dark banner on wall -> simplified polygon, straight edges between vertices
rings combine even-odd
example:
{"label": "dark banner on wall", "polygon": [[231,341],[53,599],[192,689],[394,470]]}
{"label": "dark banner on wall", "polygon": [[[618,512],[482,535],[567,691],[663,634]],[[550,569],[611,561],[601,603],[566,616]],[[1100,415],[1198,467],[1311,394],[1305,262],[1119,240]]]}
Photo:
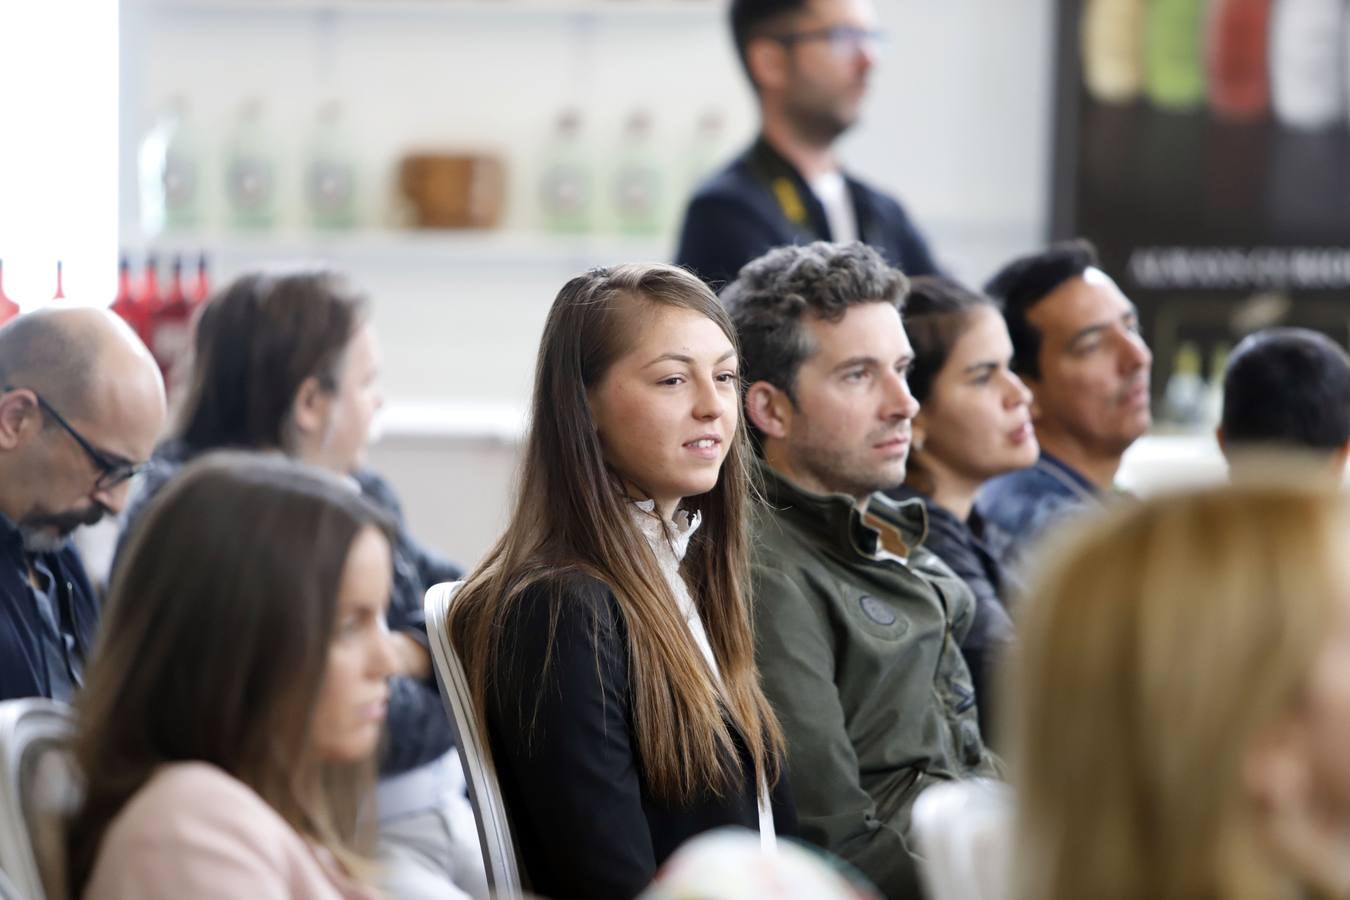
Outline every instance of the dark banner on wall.
{"label": "dark banner on wall", "polygon": [[1344,0],[1063,0],[1059,3],[1053,229],[1056,238],[1084,235],[1097,245],[1107,270],[1139,307],[1146,336],[1155,353],[1154,390],[1160,419],[1193,424],[1214,418],[1218,392],[1214,383],[1231,345],[1252,330],[1280,323],[1318,328],[1345,345],[1350,338],[1350,23]]}

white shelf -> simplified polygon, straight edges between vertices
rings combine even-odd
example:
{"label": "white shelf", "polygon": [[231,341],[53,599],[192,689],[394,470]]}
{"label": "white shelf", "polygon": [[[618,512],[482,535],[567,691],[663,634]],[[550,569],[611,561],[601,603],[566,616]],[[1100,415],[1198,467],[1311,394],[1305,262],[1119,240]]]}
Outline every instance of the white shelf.
{"label": "white shelf", "polygon": [[528,412],[524,407],[506,403],[490,403],[411,401],[393,401],[384,406],[377,416],[372,443],[390,444],[406,441],[487,441],[508,445],[519,444],[527,428]]}
{"label": "white shelf", "polygon": [[166,233],[154,238],[125,237],[123,250],[136,257],[150,251],[163,255],[178,253],[189,255],[203,252],[220,259],[267,261],[301,259],[380,263],[441,264],[468,267],[540,265],[580,268],[624,262],[656,262],[669,260],[675,251],[673,238],[612,235],[564,235],[503,231],[443,230],[375,230],[344,232],[309,232],[287,231],[257,234],[221,232]]}
{"label": "white shelf", "polygon": [[553,17],[575,20],[679,20],[722,24],[726,9],[720,0],[147,0],[156,14],[230,14],[275,15],[294,14],[414,17],[418,16],[495,18],[502,17],[518,21],[520,17]]}

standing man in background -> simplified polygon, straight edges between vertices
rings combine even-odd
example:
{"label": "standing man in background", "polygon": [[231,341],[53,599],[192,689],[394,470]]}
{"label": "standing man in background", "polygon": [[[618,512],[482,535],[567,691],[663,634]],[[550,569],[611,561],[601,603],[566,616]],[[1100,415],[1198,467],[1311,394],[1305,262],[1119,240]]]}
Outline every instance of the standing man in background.
{"label": "standing man in background", "polygon": [[823,240],[839,243],[862,240],[907,275],[932,274],[937,268],[925,241],[896,200],[844,174],[833,149],[834,142],[856,122],[876,55],[876,16],[870,0],[732,0],[730,17],[735,47],[757,97],[761,121],[760,135],[752,147],[697,189],[687,208],[675,262],[695,272],[717,290],[735,278],[741,266],[777,246]]}

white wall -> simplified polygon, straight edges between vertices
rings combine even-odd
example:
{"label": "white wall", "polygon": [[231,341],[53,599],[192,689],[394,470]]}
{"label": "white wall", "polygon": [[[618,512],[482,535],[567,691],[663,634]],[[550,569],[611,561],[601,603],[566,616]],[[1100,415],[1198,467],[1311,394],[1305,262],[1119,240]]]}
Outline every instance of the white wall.
{"label": "white wall", "polygon": [[1048,230],[1053,84],[1054,28],[1052,0],[881,0],[878,8],[891,40],[874,80],[864,122],[844,142],[843,154],[853,168],[900,196],[921,226],[927,230],[940,259],[962,278],[980,284],[1010,256],[1041,244]]}
{"label": "white wall", "polygon": [[[260,262],[323,258],[347,271],[376,298],[376,323],[384,345],[384,385],[395,419],[372,457],[401,489],[414,527],[432,543],[468,562],[487,548],[503,517],[516,446],[490,423],[519,420],[530,386],[538,336],[552,295],[568,276],[599,263],[670,258],[672,234],[643,239],[538,237],[533,188],[552,117],[564,103],[586,109],[598,166],[612,162],[621,116],[637,104],[652,109],[675,184],[696,116],[711,106],[727,115],[726,154],[748,140],[755,127],[751,101],[727,38],[721,0],[382,0],[124,0],[123,241],[131,249],[211,249],[218,279]],[[854,171],[901,196],[945,262],[959,275],[978,282],[1007,257],[1037,244],[1045,234],[1048,205],[1052,44],[1051,0],[876,0],[889,40],[861,125],[844,142],[844,155]],[[495,235],[361,233],[322,240],[298,231],[298,199],[290,196],[278,234],[241,239],[219,231],[149,240],[139,233],[128,152],[167,96],[188,95],[209,170],[215,166],[235,107],[248,94],[264,97],[277,152],[292,184],[314,107],[323,96],[340,96],[346,105],[363,171],[368,230],[389,223],[388,172],[403,149],[432,146],[485,149],[505,154],[512,179],[506,231]],[[408,401],[440,404],[408,416]],[[220,219],[220,196],[213,192],[207,214]],[[465,422],[485,426],[464,437]]]}
{"label": "white wall", "polygon": [[[534,186],[550,123],[559,107],[574,102],[586,110],[599,166],[611,161],[620,117],[638,104],[655,111],[659,141],[672,156],[686,145],[699,111],[716,106],[729,116],[728,153],[755,130],[751,102],[725,33],[722,5],[714,0],[612,0],[580,7],[620,12],[562,13],[577,4],[525,2],[318,3],[262,4],[224,0],[126,0],[141,9],[139,42],[128,131],[144,128],[165,98],[178,93],[190,97],[207,171],[216,170],[234,109],[244,96],[263,96],[285,182],[293,186],[314,107],[324,95],[344,98],[360,158],[369,224],[387,224],[389,171],[407,147],[487,148],[505,154],[512,177],[507,234],[538,228]],[[1038,243],[1045,230],[1049,170],[1051,27],[1050,0],[878,0],[879,13],[890,38],[862,124],[845,141],[844,155],[858,172],[901,195],[945,262],[963,277],[979,281],[1008,255]],[[300,216],[296,192],[288,193],[284,240],[234,240],[218,233],[147,242],[138,236],[124,153],[123,225],[129,246],[213,246],[221,276],[264,258],[326,257],[350,271],[379,301],[378,325],[390,350],[386,382],[392,398],[524,400],[536,337],[552,295],[570,273],[599,262],[668,258],[673,249],[669,233],[647,241],[536,242],[432,235],[409,244],[381,238],[317,242],[294,235]],[[221,218],[220,191],[213,189],[207,212]]]}
{"label": "white wall", "polygon": [[0,2],[0,176],[0,258],[4,263],[4,294],[27,310],[48,302],[55,292],[57,260],[64,262],[63,285],[67,300],[94,303],[111,299],[116,276],[117,187],[117,134],[118,8],[105,0],[44,0],[40,3]]}

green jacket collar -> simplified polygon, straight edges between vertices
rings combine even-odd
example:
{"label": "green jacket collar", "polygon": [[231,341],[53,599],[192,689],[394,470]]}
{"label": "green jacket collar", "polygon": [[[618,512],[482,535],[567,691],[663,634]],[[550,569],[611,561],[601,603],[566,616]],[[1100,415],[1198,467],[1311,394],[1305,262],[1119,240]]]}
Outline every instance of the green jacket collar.
{"label": "green jacket collar", "polygon": [[[813,533],[824,543],[845,554],[856,554],[874,560],[881,548],[881,535],[860,513],[853,497],[841,493],[821,494],[808,491],[777,472],[760,458],[757,462],[757,472],[763,494],[775,513],[791,520],[800,527]],[[928,529],[927,511],[921,499],[897,502],[876,491],[868,501],[867,512],[895,529],[906,547],[908,556],[924,542]]]}

